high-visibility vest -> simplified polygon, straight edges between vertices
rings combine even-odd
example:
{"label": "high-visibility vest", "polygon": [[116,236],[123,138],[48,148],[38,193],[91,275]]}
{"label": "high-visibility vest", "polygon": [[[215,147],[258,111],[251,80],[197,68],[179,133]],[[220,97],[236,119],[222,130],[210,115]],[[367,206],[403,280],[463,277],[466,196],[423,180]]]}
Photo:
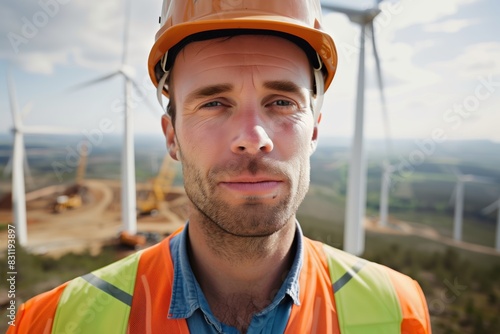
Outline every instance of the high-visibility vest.
{"label": "high-visibility vest", "polygon": [[[431,333],[426,304],[418,284],[408,277],[383,266],[364,260],[339,250],[305,238],[304,247],[304,261],[300,281],[300,305],[293,305],[285,333],[337,333],[350,334]],[[135,254],[90,274],[75,279],[68,284],[61,296],[53,322],[52,333],[156,333],[154,324],[155,313],[159,313],[162,331],[170,334],[189,333],[186,319],[168,319],[168,310],[155,310],[154,305],[154,298],[161,298],[166,306],[170,304],[173,269],[167,240],[159,245]],[[137,272],[142,257],[161,258],[159,263],[166,260],[170,277],[161,277],[161,282],[154,282],[145,275]],[[164,286],[160,296],[148,294],[147,289],[156,284]],[[159,257],[154,247],[162,247],[166,255]],[[154,274],[155,263],[145,262],[150,269],[150,274]],[[139,305],[134,309],[133,304]]]}

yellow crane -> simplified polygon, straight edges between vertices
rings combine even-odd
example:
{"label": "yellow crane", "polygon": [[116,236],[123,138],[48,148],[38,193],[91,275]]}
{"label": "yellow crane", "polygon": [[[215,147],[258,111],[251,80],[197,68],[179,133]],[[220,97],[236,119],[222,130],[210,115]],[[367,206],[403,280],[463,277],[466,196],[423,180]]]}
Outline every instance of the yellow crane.
{"label": "yellow crane", "polygon": [[84,142],[81,149],[80,154],[76,177],[75,184],[69,187],[65,190],[64,194],[57,197],[53,206],[53,213],[60,213],[69,209],[75,209],[81,207],[83,203],[83,195],[86,189],[83,185],[83,180],[85,176],[87,163],[88,153],[88,144]]}
{"label": "yellow crane", "polygon": [[164,158],[162,164],[156,177],[152,181],[152,187],[151,189],[144,198],[138,198],[137,203],[137,209],[138,215],[156,215],[159,211],[161,206],[165,199],[165,193],[169,192],[175,176],[176,171],[173,165],[173,161],[167,153]]}

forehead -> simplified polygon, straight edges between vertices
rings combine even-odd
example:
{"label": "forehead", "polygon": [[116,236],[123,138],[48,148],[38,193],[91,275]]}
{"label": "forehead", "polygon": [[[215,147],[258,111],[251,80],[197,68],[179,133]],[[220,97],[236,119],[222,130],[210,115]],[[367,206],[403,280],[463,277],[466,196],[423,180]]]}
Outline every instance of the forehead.
{"label": "forehead", "polygon": [[225,74],[237,73],[249,68],[264,80],[277,75],[289,80],[297,81],[298,85],[310,87],[312,68],[304,51],[294,43],[281,37],[261,35],[238,35],[231,37],[220,38],[190,43],[185,46],[181,52],[176,57],[172,71],[174,78],[174,83],[178,83],[178,78],[183,81],[210,80],[217,80],[216,73]]}

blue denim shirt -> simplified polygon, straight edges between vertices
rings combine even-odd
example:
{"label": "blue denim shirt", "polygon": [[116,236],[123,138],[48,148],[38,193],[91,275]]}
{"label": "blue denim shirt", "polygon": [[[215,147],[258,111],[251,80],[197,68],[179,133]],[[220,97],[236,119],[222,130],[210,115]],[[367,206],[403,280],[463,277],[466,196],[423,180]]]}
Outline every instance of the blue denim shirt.
{"label": "blue denim shirt", "polygon": [[[185,229],[178,235],[171,239],[170,246],[171,254],[174,265],[174,277],[171,303],[169,311],[169,318],[178,319],[186,319],[191,333],[202,334],[216,334],[223,333],[227,334],[240,333],[235,327],[229,326],[221,322],[214,316],[202,291],[192,271],[189,260],[187,247],[188,243],[188,232],[189,224],[186,224]],[[293,304],[300,305],[299,294],[299,276],[303,260],[302,232],[298,223],[295,238],[296,246],[296,254],[291,269],[288,273],[281,287],[270,304],[264,309],[253,316],[247,331],[248,334],[271,334],[284,333]]]}

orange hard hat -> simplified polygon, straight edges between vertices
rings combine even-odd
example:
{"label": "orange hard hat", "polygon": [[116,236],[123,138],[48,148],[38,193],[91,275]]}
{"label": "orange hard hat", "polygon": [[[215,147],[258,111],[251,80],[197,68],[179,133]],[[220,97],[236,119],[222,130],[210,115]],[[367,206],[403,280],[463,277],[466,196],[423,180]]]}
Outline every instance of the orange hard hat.
{"label": "orange hard hat", "polygon": [[[186,38],[196,35],[217,32],[229,31],[228,34],[233,34],[237,31],[244,33],[249,30],[288,36],[305,43],[315,51],[316,64],[320,58],[324,81],[324,91],[328,88],[334,76],[337,65],[337,53],[332,37],[321,28],[321,7],[320,0],[177,0],[164,0],[160,22],[161,26],[156,35],[156,40],[150,52],[148,63],[149,73],[154,85],[158,86],[161,78],[167,70],[166,66],[168,54],[173,48],[186,42]],[[168,92],[164,88],[162,93],[168,96]]]}

